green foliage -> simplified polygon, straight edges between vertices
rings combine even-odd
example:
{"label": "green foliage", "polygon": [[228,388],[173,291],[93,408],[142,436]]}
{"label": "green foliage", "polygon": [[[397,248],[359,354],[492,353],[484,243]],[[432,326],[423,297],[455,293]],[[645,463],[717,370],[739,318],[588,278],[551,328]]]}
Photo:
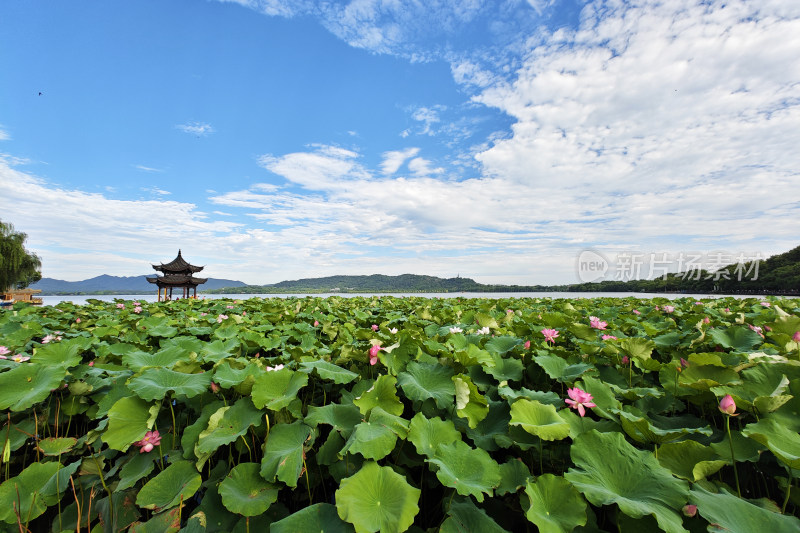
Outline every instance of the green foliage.
{"label": "green foliage", "polygon": [[26,234],[15,231],[12,224],[0,221],[0,292],[13,287],[21,289],[41,279],[41,261],[37,255],[25,249]]}
{"label": "green foliage", "polygon": [[[0,315],[0,357],[1,457],[0,497],[11,504],[0,515],[0,530],[61,531],[82,530],[211,532],[284,531],[442,531],[447,532],[692,530],[764,526],[777,531],[797,529],[797,474],[800,469],[800,345],[791,339],[800,328],[798,301],[771,299],[769,307],[754,299],[673,300],[674,311],[664,312],[665,300],[428,299],[427,298],[309,298],[144,302],[137,313],[129,302],[15,308]],[[729,437],[718,402],[729,393],[738,406]],[[568,388],[590,395],[583,418],[565,402]],[[615,340],[586,325],[589,314],[606,321]],[[540,332],[545,326],[561,332],[556,343],[545,342]],[[376,342],[382,346],[377,365],[369,365],[368,350]],[[698,515],[691,519],[680,513],[685,504],[697,504]],[[146,446],[145,434],[161,443]],[[735,491],[738,476],[743,498]]]}

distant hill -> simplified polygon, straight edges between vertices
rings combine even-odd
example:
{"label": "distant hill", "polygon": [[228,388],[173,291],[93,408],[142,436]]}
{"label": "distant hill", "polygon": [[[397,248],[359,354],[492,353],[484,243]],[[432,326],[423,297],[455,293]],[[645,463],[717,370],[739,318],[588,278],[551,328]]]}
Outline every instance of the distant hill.
{"label": "distant hill", "polygon": [[[102,275],[85,280],[72,282],[50,278],[43,278],[29,287],[41,290],[43,295],[107,294],[144,294],[156,291],[156,286],[146,281],[146,275],[125,277],[121,276]],[[215,289],[223,287],[237,287],[244,286],[244,282],[224,279],[209,278],[207,282],[199,287],[203,289]]]}
{"label": "distant hill", "polygon": [[211,290],[207,292],[215,293],[230,292],[255,294],[262,293],[300,293],[361,292],[447,292],[478,291],[485,290],[485,286],[480,284],[469,278],[442,278],[424,275],[405,274],[396,276],[382,275],[381,274],[349,276],[343,275],[285,281],[273,284],[248,286],[231,288],[236,290]]}

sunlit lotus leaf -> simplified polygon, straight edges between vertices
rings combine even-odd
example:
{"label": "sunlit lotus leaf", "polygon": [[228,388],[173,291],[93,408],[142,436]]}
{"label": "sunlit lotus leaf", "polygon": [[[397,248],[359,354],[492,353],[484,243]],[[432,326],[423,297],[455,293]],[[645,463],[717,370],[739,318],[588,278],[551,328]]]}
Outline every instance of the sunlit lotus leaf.
{"label": "sunlit lotus leaf", "polygon": [[127,533],[177,533],[180,529],[181,523],[180,508],[176,507],[154,515],[150,519],[145,522],[134,522],[129,528]]}
{"label": "sunlit lotus leaf", "polygon": [[195,513],[188,519],[184,528],[180,530],[180,533],[206,533],[208,521],[206,514],[201,511]]}
{"label": "sunlit lotus leaf", "polygon": [[110,409],[108,415],[108,425],[103,435],[103,441],[107,443],[110,448],[125,452],[132,443],[141,439],[148,430],[152,428],[159,409],[157,405],[153,405],[135,396],[120,398]]}
{"label": "sunlit lotus leaf", "polygon": [[503,398],[511,402],[519,398],[524,398],[537,401],[541,403],[559,406],[563,405],[563,399],[560,398],[557,393],[550,391],[545,392],[541,391],[530,390],[523,387],[518,388],[512,388],[506,385],[500,385],[497,390],[499,395]]}
{"label": "sunlit lotus leaf", "polygon": [[604,418],[616,421],[617,417],[613,410],[621,409],[622,405],[620,401],[615,397],[614,390],[607,383],[599,379],[587,375],[582,378],[581,388],[593,396],[592,401],[597,406],[590,409],[592,412]]}
{"label": "sunlit lotus leaf", "polygon": [[158,454],[146,453],[140,453],[137,449],[120,469],[119,483],[115,491],[122,491],[135,485],[138,481],[151,473],[155,467],[155,460],[158,459]]}
{"label": "sunlit lotus leaf", "polygon": [[260,374],[261,370],[255,364],[247,362],[243,359],[237,360],[228,360],[221,363],[214,371],[212,381],[216,383],[221,387],[227,389],[238,385],[244,381],[250,376],[255,376]]}
{"label": "sunlit lotus leaf", "polygon": [[454,423],[450,420],[442,420],[438,417],[430,418],[425,417],[422,413],[418,413],[411,419],[409,427],[408,439],[415,447],[419,454],[429,457],[433,457],[436,447],[440,444],[447,444],[461,440],[461,435],[455,428]]}
{"label": "sunlit lotus leaf", "polygon": [[679,384],[700,391],[706,391],[713,387],[729,384],[736,384],[740,383],[740,378],[738,373],[734,370],[730,368],[725,368],[714,365],[690,365],[690,366],[682,371],[679,375]]}
{"label": "sunlit lotus leaf", "polygon": [[256,463],[240,463],[231,469],[219,486],[219,493],[223,503],[229,511],[246,516],[255,516],[264,513],[278,498],[278,488],[267,482],[259,475],[260,465]]}
{"label": "sunlit lotus leaf", "polygon": [[452,379],[454,373],[452,368],[443,365],[422,363],[412,361],[406,367],[406,371],[398,373],[397,380],[406,396],[410,399],[418,401],[424,401],[429,398],[433,398],[439,408],[444,409],[453,404],[455,389]]}
{"label": "sunlit lotus leaf", "polygon": [[172,326],[164,324],[153,327],[147,328],[147,332],[150,336],[155,337],[162,337],[166,338],[173,337],[178,333],[178,329]]}
{"label": "sunlit lotus leaf", "polygon": [[661,466],[651,452],[638,450],[629,444],[621,433],[602,433],[591,431],[577,436],[569,452],[576,468],[570,468],[564,477],[570,482],[595,506],[617,504],[622,512],[634,518],[653,514],[662,530],[669,532],[684,532],[681,516],[677,512],[688,500],[688,483],[677,479],[666,469]]}
{"label": "sunlit lotus leaf", "polygon": [[[353,432],[340,452],[342,456],[347,453],[358,453],[367,459],[379,460],[385,457],[394,450],[396,441],[398,436],[391,428],[378,422],[374,422],[370,420],[358,424]],[[374,407],[369,415],[371,420],[374,413],[383,411],[380,407]]]}
{"label": "sunlit lotus leaf", "polygon": [[465,348],[466,349],[458,350],[454,353],[454,357],[459,363],[465,367],[469,367],[475,365],[480,365],[486,368],[495,365],[494,360],[489,352],[480,348],[474,344],[467,344]]}
{"label": "sunlit lotus leaf", "polygon": [[719,455],[711,448],[691,440],[685,440],[677,443],[666,443],[659,447],[657,458],[660,464],[671,471],[675,475],[689,481],[699,481],[718,471],[729,462],[721,459]]}
{"label": "sunlit lotus leaf", "polygon": [[304,444],[312,432],[312,428],[296,420],[293,424],[278,424],[271,428],[264,450],[260,472],[262,477],[268,481],[274,482],[276,478],[290,487],[296,487],[303,467],[303,448]]}
{"label": "sunlit lotus leaf", "polygon": [[531,502],[525,516],[538,527],[540,533],[570,533],[575,527],[585,525],[587,520],[586,510],[587,506],[586,502],[571,483],[562,477],[551,474],[546,474],[539,477],[534,481],[528,481],[525,490],[525,495]]}
{"label": "sunlit lotus leaf", "polygon": [[223,359],[233,357],[237,357],[241,355],[241,343],[236,339],[230,339],[226,341],[216,339],[209,343],[205,343],[199,352],[200,358],[205,362],[211,362],[216,363]]}
{"label": "sunlit lotus leaf", "polygon": [[742,383],[732,386],[726,386],[716,387],[711,391],[720,398],[727,394],[731,394],[735,401],[738,409],[752,411],[754,407],[760,415],[775,411],[794,397],[789,390],[790,380],[786,374],[797,374],[797,368],[784,364],[759,364],[754,367],[746,369],[741,372]]}
{"label": "sunlit lotus leaf", "polygon": [[231,443],[246,433],[251,426],[262,424],[263,412],[254,407],[249,397],[238,399],[233,406],[222,407],[212,414],[208,422],[207,428],[200,433],[194,450],[198,460],[198,466],[202,466],[206,459],[221,446]]}
{"label": "sunlit lotus leaf", "polygon": [[467,419],[469,427],[475,428],[479,422],[485,418],[489,411],[488,402],[479,392],[469,376],[462,374],[451,377],[455,386],[456,412],[458,415]]}
{"label": "sunlit lotus leaf", "polygon": [[800,435],[796,432],[786,428],[774,420],[766,418],[754,423],[750,423],[742,430],[742,434],[760,443],[765,446],[785,465],[794,469],[800,469]]}
{"label": "sunlit lotus leaf", "polygon": [[406,369],[407,364],[413,359],[419,350],[417,341],[404,332],[399,336],[399,340],[393,344],[382,348],[378,353],[378,357],[380,361],[388,370],[390,374],[397,375]]}
{"label": "sunlit lotus leaf", "polygon": [[378,406],[389,413],[397,416],[401,415],[404,409],[402,402],[398,399],[396,388],[397,379],[393,376],[386,375],[382,375],[377,378],[372,387],[358,397],[353,402],[363,415],[367,415],[372,408]]}
{"label": "sunlit lotus leaf", "polygon": [[517,337],[507,336],[496,336],[485,343],[484,349],[495,355],[504,355],[519,345],[523,344],[523,340]]}
{"label": "sunlit lotus leaf", "polygon": [[[765,446],[753,439],[747,437],[738,431],[732,431],[731,434],[736,462],[757,462],[761,459],[761,454],[768,450]],[[719,457],[725,459],[730,465],[730,452],[731,440],[725,433],[719,442],[712,442],[709,446],[716,452]]]}
{"label": "sunlit lotus leaf", "polygon": [[353,533],[355,530],[352,525],[341,520],[334,505],[326,503],[318,503],[306,507],[270,525],[270,533],[289,533],[310,532],[339,533]]}
{"label": "sunlit lotus leaf", "polygon": [[173,463],[147,482],[139,491],[136,498],[136,504],[140,507],[155,510],[162,510],[171,508],[192,497],[202,484],[201,476],[197,471],[193,462],[181,460]]}
{"label": "sunlit lotus leaf", "polygon": [[236,338],[239,334],[241,330],[236,324],[232,324],[219,327],[214,330],[214,337],[224,340]]}
{"label": "sunlit lotus leaf", "polygon": [[349,436],[357,424],[361,423],[362,419],[361,413],[355,405],[351,404],[328,404],[321,407],[309,406],[308,413],[303,421],[308,425],[315,428],[320,424],[327,424],[332,426],[345,437]]}
{"label": "sunlit lotus leaf", "polygon": [[479,327],[488,327],[492,329],[497,329],[499,326],[495,318],[487,314],[479,312],[475,314],[474,318],[478,323]]}
{"label": "sunlit lotus leaf", "polygon": [[462,499],[459,501],[454,501],[450,504],[448,512],[448,517],[442,524],[438,533],[508,533],[505,529],[501,528],[493,519],[488,516],[484,510],[479,508],[469,499]]}
{"label": "sunlit lotus leaf", "polygon": [[171,346],[153,353],[141,351],[133,351],[123,356],[123,361],[126,366],[137,372],[149,367],[171,367],[180,360],[189,361],[190,352],[177,346]]}
{"label": "sunlit lotus leaf", "polygon": [[264,372],[255,379],[252,390],[252,398],[254,405],[260,409],[265,407],[271,410],[277,411],[289,405],[291,401],[297,398],[297,394],[308,382],[308,375],[301,372],[296,372],[288,368],[284,368],[280,370]]}
{"label": "sunlit lotus leaf", "polygon": [[485,368],[485,371],[499,381],[521,381],[522,378],[523,366],[522,362],[518,359],[502,356],[498,354],[492,354],[494,365]]}
{"label": "sunlit lotus leaf", "polygon": [[49,438],[44,438],[39,440],[37,444],[40,451],[47,456],[57,456],[70,451],[77,444],[77,439],[70,437],[58,437],[60,438],[51,437]]}
{"label": "sunlit lotus leaf", "polygon": [[464,429],[460,428],[473,442],[476,446],[491,452],[503,448],[507,448],[514,444],[509,434],[509,423],[511,419],[510,412],[510,404],[506,401],[500,401],[488,400],[489,412],[474,428],[468,427]]}
{"label": "sunlit lotus leaf", "polygon": [[481,503],[484,498],[484,493],[492,496],[494,488],[500,484],[500,467],[489,455],[485,450],[478,448],[473,448],[461,440],[448,444],[441,444],[437,447],[433,457],[427,461],[439,467],[436,473],[437,477],[444,486],[454,488],[461,495],[472,495]]}
{"label": "sunlit lotus leaf", "polygon": [[15,510],[15,506],[20,516],[31,520],[43,514],[49,505],[55,504],[58,498],[57,496],[44,496],[41,492],[42,487],[57,473],[61,466],[59,462],[34,462],[27,467],[18,475],[7,480],[0,485],[0,501],[5,502],[0,508],[0,520],[10,524],[17,524],[18,519]]}
{"label": "sunlit lotus leaf", "polygon": [[563,383],[573,382],[587,372],[594,369],[592,365],[584,363],[570,365],[561,356],[545,354],[535,356],[534,359],[538,365],[542,367],[551,378]]}
{"label": "sunlit lotus leaf", "polygon": [[774,533],[795,533],[800,530],[800,521],[796,516],[784,515],[765,509],[746,500],[725,492],[713,493],[696,484],[690,494],[692,503],[696,504],[699,515],[709,522],[716,525],[716,530],[737,533],[767,532]]}
{"label": "sunlit lotus leaf", "polygon": [[638,442],[659,444],[676,440],[688,434],[697,434],[711,436],[712,430],[704,421],[692,416],[674,416],[670,417],[655,415],[646,416],[636,408],[631,406],[625,406],[624,410],[618,410],[614,412],[620,416],[619,420],[623,429],[630,437]]}
{"label": "sunlit lotus leaf", "polygon": [[749,351],[763,342],[762,337],[757,333],[746,326],[733,326],[724,329],[718,328],[712,329],[707,333],[711,340],[724,348],[732,349],[736,351],[743,352]]}
{"label": "sunlit lotus leaf", "polygon": [[631,358],[643,360],[650,359],[652,352],[657,345],[651,340],[640,337],[623,338],[619,343],[619,347],[622,352]]}
{"label": "sunlit lotus leaf", "polygon": [[82,359],[81,354],[85,349],[80,339],[72,339],[59,342],[47,344],[36,348],[32,360],[44,366],[51,367],[58,367],[65,369],[75,366],[81,363]]}
{"label": "sunlit lotus leaf", "polygon": [[530,471],[523,461],[519,458],[512,458],[504,463],[500,464],[500,469],[501,481],[495,492],[497,496],[502,496],[506,494],[514,493],[525,487],[531,475]]}
{"label": "sunlit lotus leaf", "polygon": [[0,410],[23,411],[47,398],[52,390],[60,386],[66,372],[64,368],[27,363],[14,363],[18,365],[8,371],[0,373]]}
{"label": "sunlit lotus leaf", "polygon": [[190,398],[208,390],[212,377],[210,372],[205,372],[198,374],[187,374],[164,368],[151,368],[146,370],[139,376],[131,379],[127,386],[141,398],[147,400],[163,399],[171,390],[176,395],[183,395]]}
{"label": "sunlit lotus leaf", "polygon": [[546,405],[539,402],[525,399],[519,399],[511,405],[511,418],[510,425],[519,426],[529,433],[547,441],[560,440],[569,436],[570,426],[558,414],[553,405]]}
{"label": "sunlit lotus leaf", "polygon": [[681,340],[681,333],[676,331],[672,331],[655,337],[654,336],[653,341],[659,350],[663,350],[673,348],[679,344]]}
{"label": "sunlit lotus leaf", "polygon": [[326,361],[320,360],[301,362],[302,372],[309,373],[314,370],[322,379],[332,381],[337,384],[346,384],[358,378],[358,374]]}
{"label": "sunlit lotus leaf", "polygon": [[405,478],[389,467],[382,467],[368,460],[356,474],[342,480],[335,496],[337,512],[341,519],[354,525],[356,533],[371,533],[379,531],[383,533],[399,533],[407,530],[412,524],[419,511],[418,503],[421,491],[409,485]]}

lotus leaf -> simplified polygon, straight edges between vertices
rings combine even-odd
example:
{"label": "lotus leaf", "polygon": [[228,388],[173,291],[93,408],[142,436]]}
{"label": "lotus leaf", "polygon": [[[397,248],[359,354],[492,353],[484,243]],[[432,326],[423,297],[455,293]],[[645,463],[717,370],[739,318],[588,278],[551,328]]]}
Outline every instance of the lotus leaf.
{"label": "lotus leaf", "polygon": [[154,510],[168,509],[177,505],[182,501],[187,500],[199,489],[202,483],[201,476],[197,471],[193,462],[181,460],[172,464],[148,481],[139,491],[135,500],[138,506]]}
{"label": "lotus leaf", "polygon": [[[17,524],[17,517],[15,507],[18,509],[20,516],[33,519],[44,513],[48,506],[56,502],[58,496],[45,496],[42,492],[42,487],[61,469],[61,464],[57,462],[46,462],[42,463],[33,463],[23,470],[18,476],[8,479],[0,485],[0,500],[7,503],[0,506],[0,520],[10,524]],[[9,503],[14,502],[14,507]]]}
{"label": "lotus leaf", "polygon": [[108,415],[108,426],[103,435],[103,439],[111,448],[125,452],[132,443],[141,439],[149,429],[151,429],[158,414],[159,409],[157,405],[153,405],[137,397],[130,396],[119,399],[110,409]]}
{"label": "lotus leaf", "polygon": [[456,412],[459,416],[467,419],[469,427],[473,428],[477,427],[477,424],[487,416],[489,409],[487,400],[478,392],[477,388],[469,376],[462,374],[451,377],[455,387],[456,408]]}
{"label": "lotus leaf", "polygon": [[333,505],[326,503],[317,503],[304,508],[279,521],[272,523],[270,527],[270,533],[285,533],[314,532],[318,531],[328,533],[352,533],[355,531],[352,525],[341,520],[337,512],[337,508]]}
{"label": "lotus leaf", "polygon": [[800,530],[800,520],[793,516],[783,515],[763,508],[745,500],[723,491],[716,494],[705,489],[699,485],[695,485],[690,494],[692,502],[696,504],[698,513],[709,522],[715,524],[718,530],[734,533],[749,533],[760,531],[775,533],[795,533]]}
{"label": "lotus leaf", "polygon": [[370,533],[379,531],[383,533],[399,533],[405,531],[410,527],[419,511],[418,503],[421,491],[409,485],[405,478],[389,467],[382,467],[368,460],[356,474],[342,480],[335,496],[337,511],[341,519],[354,525],[357,533]]}
{"label": "lotus leaf", "polygon": [[492,496],[494,488],[500,484],[500,467],[483,449],[471,447],[461,440],[448,444],[441,444],[437,447],[433,457],[427,461],[437,466],[436,475],[443,485],[454,488],[460,495],[472,495],[481,503],[484,498],[484,493]]}
{"label": "lotus leaf", "polygon": [[284,368],[280,370],[265,372],[256,378],[252,390],[252,398],[254,405],[260,409],[265,407],[276,412],[287,406],[297,397],[297,393],[308,383],[308,375],[301,372],[296,372],[288,368]]}
{"label": "lotus leaf", "polygon": [[27,363],[21,364],[14,363],[16,367],[8,371],[0,373],[0,410],[9,409],[14,412],[25,410],[47,398],[51,390],[58,388],[66,374],[65,369],[57,366],[53,367],[44,365]]}
{"label": "lotus leaf", "polygon": [[260,472],[262,477],[268,481],[274,482],[276,478],[290,487],[296,487],[303,467],[304,459],[304,444],[311,434],[312,428],[296,420],[293,424],[278,424],[272,428],[265,446]]}
{"label": "lotus leaf", "polygon": [[586,502],[571,483],[562,477],[550,474],[546,474],[537,478],[535,482],[529,481],[525,488],[525,495],[529,498],[530,506],[526,513],[526,517],[539,528],[540,533],[570,533],[575,527],[585,525],[587,520],[586,510],[587,506]]}
{"label": "lotus leaf", "polygon": [[206,372],[195,374],[188,374],[161,367],[144,370],[141,375],[130,380],[127,386],[141,398],[145,400],[153,400],[165,398],[169,391],[174,391],[175,395],[183,395],[190,398],[208,390],[211,380],[211,372]]}
{"label": "lotus leaf", "polygon": [[558,414],[554,406],[543,404],[534,400],[520,399],[513,403],[511,407],[511,420],[508,424],[522,427],[527,432],[537,436],[543,440],[551,441],[564,439],[569,436],[570,426]]}
{"label": "lotus leaf", "polygon": [[794,469],[800,469],[800,435],[796,432],[786,428],[775,421],[771,419],[763,419],[755,423],[748,424],[741,433],[765,446],[785,465]]}
{"label": "lotus leaf", "polygon": [[686,503],[688,496],[688,484],[673,477],[669,471],[662,467],[649,452],[637,450],[627,442],[621,433],[600,433],[595,430],[577,436],[569,452],[576,467],[570,469],[564,476],[595,506],[617,504],[622,512],[634,518],[653,514],[660,527],[669,533],[676,532],[684,533],[681,516],[675,511]]}
{"label": "lotus leaf", "polygon": [[277,500],[278,490],[275,486],[265,481],[259,474],[260,465],[256,463],[240,463],[231,469],[219,486],[219,493],[223,503],[229,511],[246,516],[255,516],[263,513]]}
{"label": "lotus leaf", "polygon": [[439,408],[444,409],[453,404],[455,389],[452,379],[454,373],[452,369],[446,366],[422,363],[412,361],[407,366],[405,371],[398,374],[397,379],[406,396],[412,400],[423,401],[432,397]]}
{"label": "lotus leaf", "polygon": [[389,413],[397,416],[401,415],[404,409],[402,402],[398,399],[396,387],[397,380],[394,376],[382,375],[377,378],[372,387],[352,401],[359,409],[362,415],[367,415],[373,407],[379,406],[384,410]]}
{"label": "lotus leaf", "polygon": [[413,444],[420,455],[424,455],[430,458],[434,455],[436,447],[440,444],[449,444],[461,440],[461,435],[456,429],[452,421],[448,420],[442,420],[438,417],[430,418],[425,417],[422,413],[418,413],[411,419],[409,427],[408,439]]}
{"label": "lotus leaf", "polygon": [[484,510],[477,507],[468,499],[465,499],[460,501],[454,501],[450,504],[448,512],[448,517],[442,524],[439,533],[509,533],[497,524]]}
{"label": "lotus leaf", "polygon": [[303,367],[302,372],[309,373],[314,370],[322,379],[330,380],[337,384],[346,384],[358,378],[358,374],[326,361],[320,360],[302,362],[301,365]]}

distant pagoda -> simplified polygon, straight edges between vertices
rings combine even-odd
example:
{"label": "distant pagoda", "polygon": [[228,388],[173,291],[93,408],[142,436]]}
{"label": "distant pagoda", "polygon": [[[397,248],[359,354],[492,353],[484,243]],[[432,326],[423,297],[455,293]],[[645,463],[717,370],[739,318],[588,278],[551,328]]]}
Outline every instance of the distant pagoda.
{"label": "distant pagoda", "polygon": [[[162,289],[164,290],[163,295],[163,301],[172,300],[173,289],[180,288],[183,290],[183,298],[191,297],[196,298],[197,294],[197,286],[206,282],[208,278],[197,278],[192,274],[202,271],[204,267],[188,264],[182,257],[180,249],[176,258],[167,264],[153,265],[154,270],[164,273],[164,275],[151,278],[146,278],[149,282],[157,285],[158,289],[158,302],[162,301]],[[194,288],[193,296],[191,293]]]}

